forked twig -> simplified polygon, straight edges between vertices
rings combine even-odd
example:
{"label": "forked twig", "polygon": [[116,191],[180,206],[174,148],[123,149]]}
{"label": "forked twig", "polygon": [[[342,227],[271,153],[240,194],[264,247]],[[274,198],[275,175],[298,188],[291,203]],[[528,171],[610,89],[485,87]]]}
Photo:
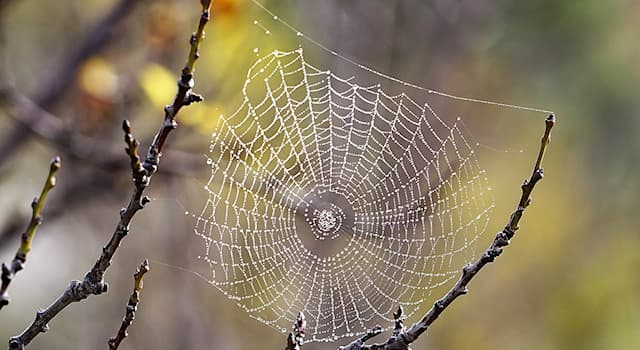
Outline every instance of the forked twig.
{"label": "forked twig", "polygon": [[34,198],[31,204],[32,210],[32,216],[27,228],[21,237],[21,243],[9,267],[2,263],[2,268],[0,292],[0,309],[9,304],[10,300],[8,296],[7,290],[11,282],[17,273],[24,268],[27,258],[28,253],[30,252],[33,239],[38,228],[42,221],[42,216],[41,212],[48,194],[51,189],[56,186],[56,180],[55,175],[61,166],[60,157],[55,157],[50,164],[50,169],[42,190],[39,197]]}
{"label": "forked twig", "polygon": [[129,225],[134,215],[151,200],[143,194],[150,182],[151,178],[157,171],[165,142],[170,132],[177,127],[176,116],[181,108],[192,103],[201,101],[202,97],[192,92],[192,88],[194,84],[193,74],[200,44],[204,37],[204,29],[210,17],[211,0],[201,0],[202,11],[197,31],[190,38],[190,51],[178,83],[178,89],[172,103],[164,108],[164,119],[158,132],[150,146],[145,160],[141,162],[137,153],[138,141],[134,139],[128,122],[123,122],[123,129],[125,133],[126,150],[131,160],[134,182],[134,189],[128,205],[120,211],[120,219],[110,240],[103,248],[100,256],[93,267],[84,277],[82,281],[75,280],[71,282],[61,295],[49,306],[41,311],[37,312],[35,320],[19,335],[11,338],[9,342],[9,350],[22,349],[39,334],[47,330],[47,324],[60,312],[69,305],[82,300],[91,295],[98,295],[106,292],[108,286],[104,279],[104,275],[111,264],[113,257],[125,236],[129,233]]}
{"label": "forked twig", "polygon": [[525,210],[531,203],[531,194],[535,186],[543,177],[542,161],[550,138],[551,132],[556,120],[552,113],[545,119],[545,131],[541,140],[541,144],[538,155],[531,177],[523,183],[521,187],[522,193],[516,209],[511,215],[507,225],[496,236],[491,244],[475,262],[464,267],[460,278],[455,284],[442,298],[435,302],[431,309],[421,319],[406,330],[396,316],[396,328],[393,335],[384,343],[365,345],[361,338],[344,347],[339,348],[346,350],[408,350],[410,344],[426,331],[447,307],[453,303],[458,297],[467,293],[467,286],[476,274],[486,265],[493,262],[502,252],[504,248],[509,245],[519,227],[519,222]]}
{"label": "forked twig", "polygon": [[143,287],[143,277],[150,269],[148,260],[145,260],[139,267],[134,275],[134,287],[126,308],[125,314],[120,327],[116,335],[108,340],[108,345],[110,350],[116,350],[124,339],[128,336],[128,329],[133,322],[138,305],[140,301],[140,294]]}

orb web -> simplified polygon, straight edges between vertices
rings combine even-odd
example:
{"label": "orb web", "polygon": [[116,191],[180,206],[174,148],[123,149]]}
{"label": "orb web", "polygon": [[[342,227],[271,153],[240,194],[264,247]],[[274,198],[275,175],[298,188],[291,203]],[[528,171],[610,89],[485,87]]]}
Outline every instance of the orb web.
{"label": "orb web", "polygon": [[301,49],[288,52],[275,51],[259,59],[249,70],[243,90],[244,101],[234,114],[221,117],[213,134],[207,161],[211,168],[211,176],[205,188],[208,199],[196,222],[195,233],[202,240],[204,249],[199,257],[207,266],[210,282],[257,320],[283,331],[288,330],[300,311],[307,317],[307,340],[330,341],[342,337],[362,334],[375,325],[393,325],[392,312],[402,305],[408,318],[431,300],[431,291],[457,277],[463,263],[475,257],[474,243],[486,228],[493,204],[484,170],[480,167],[474,150],[457,124],[445,122],[427,101],[418,102],[404,94],[388,95],[378,85],[364,86],[308,64]]}

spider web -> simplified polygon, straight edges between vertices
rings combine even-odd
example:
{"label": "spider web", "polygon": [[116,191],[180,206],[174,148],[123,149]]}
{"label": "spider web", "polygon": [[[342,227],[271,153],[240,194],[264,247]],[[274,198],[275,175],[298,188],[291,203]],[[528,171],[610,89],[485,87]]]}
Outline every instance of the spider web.
{"label": "spider web", "polygon": [[460,266],[474,257],[474,243],[485,230],[493,204],[484,170],[480,167],[472,146],[457,123],[447,124],[427,102],[419,103],[405,94],[389,96],[378,85],[361,86],[353,81],[316,68],[305,61],[303,51],[275,51],[259,59],[249,70],[243,90],[244,101],[234,114],[221,117],[212,138],[207,162],[211,167],[211,176],[206,186],[208,199],[196,222],[195,233],[203,241],[204,249],[200,258],[210,270],[209,281],[254,318],[284,332],[302,311],[307,319],[307,339],[314,341],[331,341],[340,337],[363,334],[374,325],[393,325],[392,312],[401,305],[409,318],[424,303],[431,302],[431,292],[459,275]]}

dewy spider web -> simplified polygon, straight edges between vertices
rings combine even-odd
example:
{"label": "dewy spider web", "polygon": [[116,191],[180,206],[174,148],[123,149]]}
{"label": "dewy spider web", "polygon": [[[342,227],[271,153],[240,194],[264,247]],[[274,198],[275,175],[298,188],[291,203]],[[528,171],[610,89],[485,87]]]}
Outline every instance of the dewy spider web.
{"label": "dewy spider web", "polygon": [[473,259],[475,242],[486,227],[493,204],[484,170],[480,168],[474,150],[457,124],[447,125],[428,102],[418,103],[404,94],[389,96],[378,85],[364,86],[307,64],[301,49],[290,52],[274,52],[258,60],[249,70],[243,91],[244,101],[234,114],[221,118],[212,139],[208,161],[211,167],[211,176],[206,187],[210,197],[197,220],[195,231],[204,243],[204,252],[199,258],[208,264],[210,282],[255,318],[285,332],[301,311],[306,315],[308,340],[327,341],[363,333],[375,325],[392,325],[392,313],[400,304],[409,318],[423,303],[432,302],[429,292],[458,276],[461,263]]}

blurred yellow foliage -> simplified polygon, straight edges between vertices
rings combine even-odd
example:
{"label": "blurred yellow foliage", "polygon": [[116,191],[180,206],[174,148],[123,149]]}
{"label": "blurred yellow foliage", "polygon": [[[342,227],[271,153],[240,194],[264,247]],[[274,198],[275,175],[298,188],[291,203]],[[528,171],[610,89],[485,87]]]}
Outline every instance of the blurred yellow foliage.
{"label": "blurred yellow foliage", "polygon": [[164,67],[155,63],[151,63],[144,67],[138,76],[138,81],[143,90],[153,105],[160,108],[172,101],[177,89],[176,84],[176,78],[174,74]]}
{"label": "blurred yellow foliage", "polygon": [[222,15],[229,14],[234,14],[238,11],[241,6],[246,6],[246,0],[218,0],[213,2],[213,12],[217,15],[224,14]]}
{"label": "blurred yellow foliage", "polygon": [[78,77],[78,83],[81,89],[93,97],[101,100],[110,101],[114,100],[118,91],[119,85],[119,81],[118,76],[112,64],[100,57],[93,57],[86,61],[80,70]]}
{"label": "blurred yellow foliage", "polygon": [[221,105],[214,103],[207,103],[206,101],[189,106],[189,108],[182,111],[179,121],[186,125],[192,126],[197,131],[207,135],[211,134],[215,127],[223,110]]}

